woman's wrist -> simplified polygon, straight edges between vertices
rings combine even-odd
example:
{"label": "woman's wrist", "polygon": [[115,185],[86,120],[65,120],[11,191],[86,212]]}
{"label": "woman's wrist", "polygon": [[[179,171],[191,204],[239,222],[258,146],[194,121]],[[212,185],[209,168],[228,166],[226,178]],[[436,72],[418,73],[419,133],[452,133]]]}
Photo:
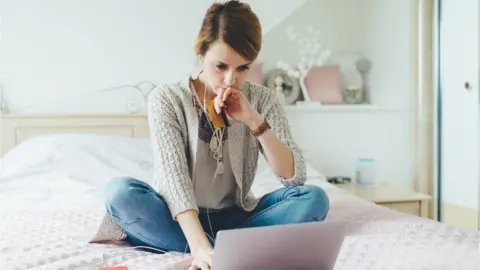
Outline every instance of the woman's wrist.
{"label": "woman's wrist", "polygon": [[201,250],[209,250],[213,249],[211,244],[206,236],[204,237],[200,237],[191,241],[193,242],[189,244],[190,246],[190,250],[192,254],[196,254],[197,253]]}
{"label": "woman's wrist", "polygon": [[193,210],[188,210],[176,216],[182,230],[187,240],[189,246],[192,253],[194,253],[199,250],[211,248],[211,244],[208,239],[206,234],[203,229],[199,220],[197,212]]}
{"label": "woman's wrist", "polygon": [[265,121],[263,116],[260,114],[256,112],[253,112],[250,117],[246,120],[244,124],[249,127],[250,130],[255,130]]}

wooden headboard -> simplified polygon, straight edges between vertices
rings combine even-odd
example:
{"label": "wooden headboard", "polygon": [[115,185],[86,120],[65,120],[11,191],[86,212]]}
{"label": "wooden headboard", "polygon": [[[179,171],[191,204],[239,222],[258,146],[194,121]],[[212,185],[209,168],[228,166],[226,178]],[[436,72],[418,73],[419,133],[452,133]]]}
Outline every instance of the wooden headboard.
{"label": "wooden headboard", "polygon": [[30,138],[41,135],[64,133],[89,133],[120,136],[135,138],[148,138],[149,134],[147,116],[144,114],[109,114],[91,115],[87,114],[83,115],[66,115],[62,114],[56,115],[0,115],[0,156],[2,156],[7,152],[22,142]]}

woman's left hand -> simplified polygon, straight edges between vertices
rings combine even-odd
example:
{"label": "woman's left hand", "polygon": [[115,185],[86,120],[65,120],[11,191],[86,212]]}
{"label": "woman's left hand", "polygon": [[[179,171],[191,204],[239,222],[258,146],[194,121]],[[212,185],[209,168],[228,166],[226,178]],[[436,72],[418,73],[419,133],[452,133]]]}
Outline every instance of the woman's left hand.
{"label": "woman's left hand", "polygon": [[221,113],[221,108],[223,108],[228,117],[236,122],[239,122],[247,125],[254,119],[258,118],[259,114],[255,110],[242,92],[234,88],[230,87],[225,89],[220,89],[217,96],[214,101],[214,106],[217,113]]}

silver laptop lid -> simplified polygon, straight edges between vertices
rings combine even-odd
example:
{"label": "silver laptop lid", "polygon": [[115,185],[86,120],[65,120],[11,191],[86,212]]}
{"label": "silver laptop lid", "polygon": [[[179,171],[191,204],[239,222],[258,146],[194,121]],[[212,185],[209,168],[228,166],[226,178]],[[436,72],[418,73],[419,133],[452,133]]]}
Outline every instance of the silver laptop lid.
{"label": "silver laptop lid", "polygon": [[264,270],[273,269],[279,270],[288,269],[300,269],[331,270],[334,266],[345,236],[346,228],[346,222],[317,222],[249,228],[219,231],[216,240],[211,270],[239,270],[260,269]]}

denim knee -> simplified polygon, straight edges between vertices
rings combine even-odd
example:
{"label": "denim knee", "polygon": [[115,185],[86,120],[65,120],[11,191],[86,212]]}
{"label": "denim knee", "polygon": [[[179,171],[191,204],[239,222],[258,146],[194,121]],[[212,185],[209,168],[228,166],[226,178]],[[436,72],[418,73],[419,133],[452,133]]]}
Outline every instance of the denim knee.
{"label": "denim knee", "polygon": [[325,220],[329,212],[330,204],[328,196],[324,190],[320,187],[313,185],[305,185],[299,187],[303,196],[306,200],[306,204],[305,206],[310,214],[313,215],[315,220],[321,221]]}
{"label": "denim knee", "polygon": [[117,205],[120,203],[124,202],[129,199],[130,193],[130,188],[132,184],[136,180],[130,177],[118,177],[109,181],[105,188],[105,202],[108,209],[113,205]]}

